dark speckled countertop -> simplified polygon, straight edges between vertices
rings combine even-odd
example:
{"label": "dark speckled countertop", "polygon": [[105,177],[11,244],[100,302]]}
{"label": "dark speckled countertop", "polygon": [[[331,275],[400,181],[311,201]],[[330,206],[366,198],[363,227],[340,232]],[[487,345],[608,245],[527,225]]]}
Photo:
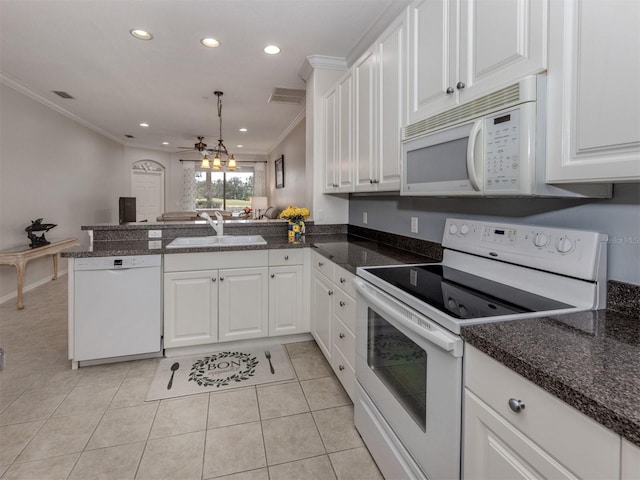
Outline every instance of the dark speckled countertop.
{"label": "dark speckled countertop", "polygon": [[640,343],[640,319],[610,310],[597,311],[563,315],[556,317],[519,320],[463,327],[461,335],[464,340],[573,407],[629,440],[640,447]]}

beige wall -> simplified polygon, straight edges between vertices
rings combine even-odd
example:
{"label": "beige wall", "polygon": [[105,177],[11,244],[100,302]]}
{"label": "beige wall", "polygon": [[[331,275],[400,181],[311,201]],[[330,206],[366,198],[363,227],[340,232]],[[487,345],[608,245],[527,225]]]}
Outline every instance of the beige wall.
{"label": "beige wall", "polygon": [[[44,105],[5,85],[0,85],[0,250],[23,245],[28,248],[29,241],[24,230],[32,220],[43,218],[44,222],[58,225],[45,236],[50,240],[77,237],[86,242],[87,236],[80,231],[80,226],[108,222],[117,222],[119,196],[126,196],[130,190],[130,183],[124,183],[123,158],[124,147]],[[52,273],[51,259],[44,258],[28,262],[25,286],[33,285],[46,281]],[[16,294],[16,278],[14,267],[0,266],[0,302]],[[60,271],[66,271],[66,260],[60,262]]]}
{"label": "beige wall", "polygon": [[[267,188],[270,206],[281,208],[291,205],[312,208],[305,204],[305,193],[307,184],[305,162],[305,140],[306,122],[303,118],[289,134],[269,155],[267,166]],[[284,188],[275,189],[275,168],[274,161],[284,154]]]}

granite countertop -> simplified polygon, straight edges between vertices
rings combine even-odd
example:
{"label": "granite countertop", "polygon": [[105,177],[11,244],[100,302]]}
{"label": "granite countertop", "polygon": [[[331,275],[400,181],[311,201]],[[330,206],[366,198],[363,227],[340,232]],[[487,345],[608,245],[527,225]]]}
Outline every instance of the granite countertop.
{"label": "granite countertop", "polygon": [[610,310],[601,310],[548,317],[475,325],[462,328],[461,335],[464,340],[537,385],[636,445],[640,446],[640,343],[640,319]]}

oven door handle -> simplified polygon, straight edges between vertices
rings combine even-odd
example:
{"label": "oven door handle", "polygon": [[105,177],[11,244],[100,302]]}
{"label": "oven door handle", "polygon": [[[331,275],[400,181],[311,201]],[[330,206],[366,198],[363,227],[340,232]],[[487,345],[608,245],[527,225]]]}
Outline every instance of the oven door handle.
{"label": "oven door handle", "polygon": [[393,304],[381,301],[379,295],[387,295],[382,293],[377,295],[370,292],[368,287],[360,278],[355,278],[352,283],[365,300],[381,312],[391,317],[396,321],[414,332],[423,338],[456,357],[462,357],[462,341],[458,338],[441,331],[435,331],[420,327],[407,318],[413,316],[419,319],[421,316],[409,310],[397,305],[395,300],[388,298],[388,302],[393,302]]}

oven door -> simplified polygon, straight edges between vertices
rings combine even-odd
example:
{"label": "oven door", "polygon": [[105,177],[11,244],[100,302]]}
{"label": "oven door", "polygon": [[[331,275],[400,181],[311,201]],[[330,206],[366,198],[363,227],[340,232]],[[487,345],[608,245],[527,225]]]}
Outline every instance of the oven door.
{"label": "oven door", "polygon": [[401,443],[392,448],[404,448],[428,478],[459,478],[460,469],[462,363],[463,343],[461,339],[362,279],[354,280],[357,290],[356,343],[356,379],[377,411]]}

